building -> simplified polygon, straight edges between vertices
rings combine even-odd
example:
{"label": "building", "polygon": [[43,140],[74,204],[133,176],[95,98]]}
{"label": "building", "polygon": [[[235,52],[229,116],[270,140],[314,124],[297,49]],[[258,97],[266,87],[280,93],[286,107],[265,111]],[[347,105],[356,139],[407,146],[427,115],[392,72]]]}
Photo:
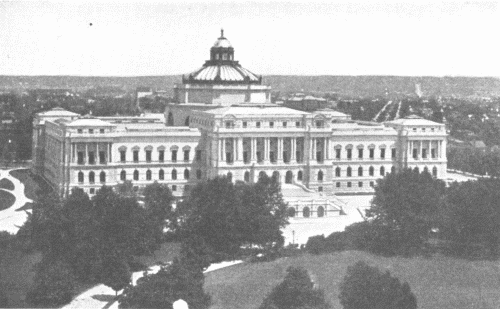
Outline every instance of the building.
{"label": "building", "polygon": [[326,100],[327,99],[301,94],[297,94],[290,98],[289,98],[284,101],[284,106],[299,110],[306,111],[310,112],[331,107],[331,103]]}
{"label": "building", "polygon": [[[210,98],[202,103],[178,102],[167,107],[164,115],[132,117],[100,117],[82,116],[59,109],[38,114],[34,119],[33,146],[33,171],[47,179],[63,195],[67,195],[73,187],[80,187],[92,195],[103,185],[114,186],[130,179],[137,189],[155,181],[167,184],[178,198],[186,194],[191,186],[204,179],[225,175],[235,181],[255,182],[263,174],[274,177],[285,186],[296,186],[323,196],[325,200],[316,203],[314,208],[307,211],[318,214],[340,213],[333,202],[335,193],[372,192],[376,180],[391,172],[407,168],[426,170],[437,178],[446,179],[446,131],[444,125],[413,116],[384,123],[353,121],[347,115],[328,109],[307,112],[267,103],[268,88],[251,88],[260,85],[260,78],[245,78],[228,82],[223,78],[207,77],[200,83],[199,73],[211,66],[233,66],[234,51],[222,34],[211,50],[211,60],[197,73],[183,79],[183,86],[175,89],[184,98]],[[305,202],[294,201],[295,211],[306,217]],[[222,85],[226,87],[223,94],[214,96],[214,89]],[[263,89],[259,96],[248,95],[248,90]],[[229,89],[236,94],[233,104],[229,104]],[[250,88],[237,92],[244,83]],[[225,97],[216,105],[214,97]]]}

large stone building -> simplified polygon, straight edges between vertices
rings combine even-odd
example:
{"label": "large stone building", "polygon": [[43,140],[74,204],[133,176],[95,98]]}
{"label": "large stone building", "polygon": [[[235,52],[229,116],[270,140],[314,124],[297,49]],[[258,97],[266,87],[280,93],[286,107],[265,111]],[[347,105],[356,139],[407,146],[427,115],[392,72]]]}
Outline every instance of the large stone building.
{"label": "large stone building", "polygon": [[[226,174],[234,181],[256,182],[262,173],[275,177],[283,184],[295,185],[302,190],[311,191],[327,196],[337,193],[372,191],[376,180],[391,172],[407,168],[426,170],[437,178],[446,178],[446,131],[444,125],[414,116],[383,123],[353,121],[346,115],[326,109],[313,112],[299,111],[269,103],[269,86],[261,86],[261,78],[243,69],[233,60],[234,52],[227,39],[221,36],[211,50],[211,58],[203,68],[183,79],[184,83],[176,88],[177,95],[185,99],[167,107],[165,114],[136,117],[100,117],[82,116],[58,108],[37,115],[34,120],[33,144],[33,171],[47,179],[63,195],[67,195],[73,187],[80,187],[92,195],[103,185],[114,186],[130,179],[137,189],[155,181],[168,185],[178,197],[185,195],[191,186],[204,179]],[[339,212],[335,205],[315,209],[312,202],[312,209],[308,206],[307,211],[324,215]],[[225,65],[242,74],[229,80],[220,72]],[[201,72],[213,66],[217,68],[217,74],[200,76]],[[300,201],[294,204],[295,210],[304,214]],[[199,98],[201,102],[193,102],[188,98]]]}

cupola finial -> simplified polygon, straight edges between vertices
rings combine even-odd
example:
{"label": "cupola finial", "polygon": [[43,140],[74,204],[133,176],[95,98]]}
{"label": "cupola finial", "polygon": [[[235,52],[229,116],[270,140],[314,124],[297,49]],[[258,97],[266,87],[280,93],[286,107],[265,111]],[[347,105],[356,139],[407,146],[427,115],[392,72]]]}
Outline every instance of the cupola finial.
{"label": "cupola finial", "polygon": [[221,28],[221,38],[224,38],[224,30],[225,29]]}

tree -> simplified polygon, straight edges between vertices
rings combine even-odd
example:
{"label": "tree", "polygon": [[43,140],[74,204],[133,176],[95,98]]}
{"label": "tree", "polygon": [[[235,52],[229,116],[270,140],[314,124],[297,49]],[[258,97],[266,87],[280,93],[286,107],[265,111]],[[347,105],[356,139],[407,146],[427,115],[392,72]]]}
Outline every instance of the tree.
{"label": "tree", "polygon": [[481,253],[477,246],[484,246],[490,255],[495,256],[499,254],[500,234],[500,180],[496,179],[480,179],[476,181],[470,181],[462,183],[453,183],[447,190],[445,207],[442,209],[444,221],[446,222],[444,235],[453,242],[456,253],[468,255]]}
{"label": "tree", "polygon": [[331,308],[330,304],[326,302],[323,291],[319,289],[314,288],[314,284],[311,279],[308,273],[304,268],[298,267],[288,267],[286,276],[280,284],[273,288],[271,292],[264,300],[262,304],[259,308],[262,309],[322,309]]}
{"label": "tree", "polygon": [[66,262],[59,260],[51,260],[44,258],[37,267],[36,275],[35,276],[33,286],[27,294],[27,301],[34,305],[48,307],[53,307],[62,305],[70,302],[75,292],[75,280],[70,267]]}
{"label": "tree", "polygon": [[405,170],[399,173],[392,173],[380,180],[375,188],[375,194],[373,199],[371,208],[367,211],[367,217],[372,219],[373,224],[384,226],[384,234],[388,230],[387,248],[388,253],[406,253],[416,249],[421,249],[423,244],[427,239],[431,229],[438,225],[439,221],[437,217],[439,206],[442,202],[444,198],[445,188],[445,184],[442,180],[435,179],[427,172],[420,173],[417,171]]}
{"label": "tree", "polygon": [[199,184],[193,189],[189,198],[179,205],[179,215],[181,220],[183,237],[187,238],[192,237],[199,238],[215,252],[233,256],[243,245],[255,245],[266,246],[283,244],[283,238],[279,229],[287,224],[286,207],[281,195],[279,184],[267,177],[262,177],[257,184],[247,184],[240,182],[233,184],[227,177],[218,177]]}
{"label": "tree", "polygon": [[361,261],[347,268],[347,273],[340,286],[340,292],[339,299],[344,309],[417,309],[417,301],[407,282],[401,284],[399,279],[391,276],[389,271],[382,273],[376,268],[370,266]]}
{"label": "tree", "polygon": [[188,303],[190,309],[205,309],[209,307],[210,303],[210,296],[203,291],[204,276],[202,270],[198,267],[176,260],[170,265],[162,268],[158,273],[145,276],[137,281],[137,285],[127,287],[119,298],[119,308],[172,308],[172,304],[179,299],[182,299]]}
{"label": "tree", "polygon": [[103,268],[102,281],[105,285],[110,287],[114,290],[117,296],[118,291],[123,289],[129,285],[131,281],[132,274],[129,267],[127,262],[122,258],[114,254],[113,256],[106,258],[103,264]]}
{"label": "tree", "polygon": [[144,201],[147,214],[151,220],[155,221],[155,227],[157,228],[154,236],[158,243],[162,241],[165,229],[173,226],[176,222],[174,214],[172,210],[172,204],[175,199],[167,185],[163,185],[159,184],[155,181],[154,183],[147,186],[144,191]]}

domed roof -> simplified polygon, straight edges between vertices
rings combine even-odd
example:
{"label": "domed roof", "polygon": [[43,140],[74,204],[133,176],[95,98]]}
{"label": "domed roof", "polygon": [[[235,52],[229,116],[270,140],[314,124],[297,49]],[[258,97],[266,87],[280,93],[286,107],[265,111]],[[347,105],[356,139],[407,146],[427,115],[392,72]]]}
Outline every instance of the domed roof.
{"label": "domed roof", "polygon": [[224,37],[224,31],[225,30],[221,29],[221,35],[215,42],[213,46],[213,48],[232,48],[232,46],[228,39]]}

